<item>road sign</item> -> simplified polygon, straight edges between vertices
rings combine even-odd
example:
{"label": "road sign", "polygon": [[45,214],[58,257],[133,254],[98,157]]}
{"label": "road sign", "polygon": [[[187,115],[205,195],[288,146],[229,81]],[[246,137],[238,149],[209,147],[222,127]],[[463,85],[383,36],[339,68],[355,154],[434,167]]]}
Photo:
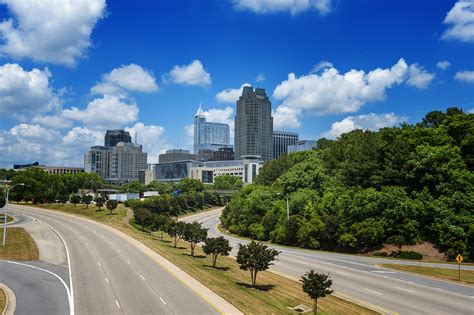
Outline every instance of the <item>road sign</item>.
{"label": "road sign", "polygon": [[463,258],[459,253],[458,256],[456,258],[457,263],[460,264],[463,262]]}

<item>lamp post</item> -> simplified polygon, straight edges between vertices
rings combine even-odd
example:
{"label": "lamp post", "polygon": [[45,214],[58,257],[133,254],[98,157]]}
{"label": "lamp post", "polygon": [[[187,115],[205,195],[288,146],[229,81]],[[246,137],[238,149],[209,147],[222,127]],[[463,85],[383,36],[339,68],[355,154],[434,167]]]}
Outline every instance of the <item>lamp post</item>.
{"label": "lamp post", "polygon": [[8,206],[9,194],[10,190],[14,188],[16,186],[23,186],[26,184],[22,183],[20,183],[13,185],[13,186],[6,190],[6,198],[4,215],[4,219],[3,238],[3,246],[5,246],[6,242],[6,236],[7,222]]}
{"label": "lamp post", "polygon": [[[287,224],[289,225],[290,210],[289,209],[289,200],[288,195],[284,195],[284,196],[286,199],[287,216]],[[279,192],[278,194],[277,192],[277,195],[281,195],[283,194]]]}

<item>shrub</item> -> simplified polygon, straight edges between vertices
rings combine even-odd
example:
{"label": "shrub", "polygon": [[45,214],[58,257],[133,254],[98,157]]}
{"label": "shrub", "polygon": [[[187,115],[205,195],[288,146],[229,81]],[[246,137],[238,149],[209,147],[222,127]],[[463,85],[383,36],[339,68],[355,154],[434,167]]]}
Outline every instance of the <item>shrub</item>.
{"label": "shrub", "polygon": [[414,259],[421,260],[423,257],[424,256],[420,253],[413,251],[400,251],[396,256],[397,258],[410,259]]}
{"label": "shrub", "polygon": [[375,252],[374,254],[373,252],[373,256],[385,257],[389,257],[388,253],[384,252]]}

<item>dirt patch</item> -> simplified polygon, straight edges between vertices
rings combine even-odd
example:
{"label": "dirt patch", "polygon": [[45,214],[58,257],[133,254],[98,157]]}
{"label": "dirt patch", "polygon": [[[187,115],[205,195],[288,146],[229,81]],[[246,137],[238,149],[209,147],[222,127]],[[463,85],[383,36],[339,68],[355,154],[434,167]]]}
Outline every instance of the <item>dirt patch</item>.
{"label": "dirt patch", "polygon": [[[423,254],[423,260],[430,261],[443,261],[441,262],[448,261],[444,253],[439,251],[432,243],[426,242],[414,245],[403,245],[401,249],[403,251],[413,251]],[[397,246],[390,244],[385,244],[381,249],[373,251],[367,253],[367,255],[372,256],[377,252],[387,253],[390,257],[392,254],[396,253],[400,250]]]}

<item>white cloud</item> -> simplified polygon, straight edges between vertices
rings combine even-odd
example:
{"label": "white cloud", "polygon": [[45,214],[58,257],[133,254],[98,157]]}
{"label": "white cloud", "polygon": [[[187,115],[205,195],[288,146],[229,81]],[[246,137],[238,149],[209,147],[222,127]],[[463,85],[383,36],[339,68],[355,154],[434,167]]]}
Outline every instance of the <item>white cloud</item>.
{"label": "white cloud", "polygon": [[407,83],[409,85],[417,88],[424,89],[429,85],[434,78],[436,76],[432,73],[430,73],[421,67],[419,67],[416,63],[409,66],[408,78]]}
{"label": "white cloud", "polygon": [[441,60],[443,61],[438,61],[436,65],[437,68],[441,70],[445,70],[450,67],[451,63],[450,62],[446,60]]}
{"label": "white cloud", "polygon": [[246,86],[251,86],[251,84],[247,83],[243,83],[240,88],[233,89],[231,88],[223,90],[216,94],[216,100],[221,103],[235,103],[239,98],[242,94],[243,87]]}
{"label": "white cloud", "polygon": [[455,74],[455,79],[461,81],[467,82],[474,83],[474,71],[460,71]]}
{"label": "white cloud", "polygon": [[367,130],[371,130],[375,131],[381,128],[394,126],[404,122],[408,119],[408,118],[399,116],[393,113],[383,114],[377,114],[372,113],[365,115],[353,116],[349,116],[340,121],[334,122],[331,126],[331,130],[328,131],[322,134],[322,137],[332,139],[336,138],[342,134],[357,129]]}
{"label": "white cloud", "polygon": [[86,51],[91,45],[91,33],[98,20],[104,17],[106,4],[104,0],[73,1],[21,0],[2,0],[0,3],[6,4],[12,17],[0,23],[0,35],[3,39],[4,44],[0,46],[0,55],[7,55],[15,59],[30,58],[36,61],[67,65],[71,66],[75,65],[78,59],[84,57]]}
{"label": "white cloud", "polygon": [[126,65],[122,65],[121,67],[113,69],[110,73],[103,75],[103,82],[118,86],[125,89],[129,91],[146,92],[153,92],[158,91],[158,86],[155,79],[153,73],[147,70],[136,64],[132,64]]}
{"label": "white cloud", "polygon": [[119,97],[110,95],[103,95],[105,96],[92,100],[85,109],[81,110],[75,107],[70,108],[63,111],[62,116],[67,119],[79,121],[89,128],[97,129],[106,128],[119,128],[136,121],[137,119],[139,109],[137,105],[133,100],[128,103],[123,99]]}
{"label": "white cloud", "polygon": [[36,124],[35,125],[23,123],[15,126],[10,130],[10,134],[17,137],[22,140],[39,140],[48,141],[48,142],[57,140],[59,137],[59,133],[56,131],[49,130],[40,126]]}
{"label": "white cloud", "polygon": [[[292,125],[296,126],[299,124],[298,117],[305,113],[320,115],[356,112],[367,102],[383,101],[386,97],[386,90],[394,86],[404,83],[420,88],[426,87],[433,78],[433,74],[427,72],[415,64],[409,66],[404,59],[400,59],[394,66],[385,69],[379,68],[366,73],[362,70],[351,70],[345,73],[341,73],[329,63],[324,62],[324,70],[320,73],[312,73],[298,77],[294,73],[290,73],[287,80],[280,83],[273,92],[273,98],[283,101],[275,112],[291,116]],[[283,120],[277,119],[277,125]],[[314,70],[322,70],[318,66]]]}
{"label": "white cloud", "polygon": [[472,108],[468,110],[469,115],[470,114],[474,114],[474,108]]}
{"label": "white cloud", "polygon": [[52,76],[48,69],[42,70],[35,68],[30,71],[24,70],[19,64],[6,64],[0,67],[0,114],[10,116],[27,115],[51,110],[60,105],[60,100],[53,90],[49,83],[49,78]]}
{"label": "white cloud", "polygon": [[322,61],[320,62],[314,66],[310,73],[318,73],[322,70],[324,70],[328,68],[332,68],[333,66],[333,64],[331,62],[327,61]]}
{"label": "white cloud", "polygon": [[235,9],[248,10],[252,11],[258,14],[263,14],[281,12],[288,12],[295,15],[308,10],[316,10],[322,15],[330,13],[332,10],[332,0],[235,0],[233,1]]}
{"label": "white cloud", "polygon": [[461,41],[466,42],[474,42],[474,0],[459,0],[448,13],[444,21],[445,24],[449,25],[448,29],[443,33],[442,38],[445,39],[452,39]]}
{"label": "white cloud", "polygon": [[175,65],[171,71],[163,76],[163,80],[166,82],[171,82],[177,84],[179,84],[205,86],[212,84],[210,75],[204,68],[200,60],[195,60],[189,64],[185,65]]}
{"label": "white cloud", "polygon": [[301,124],[298,117],[299,117],[301,110],[284,106],[280,106],[272,113],[273,119],[274,129],[297,128],[301,126]]}
{"label": "white cloud", "polygon": [[137,135],[137,139],[138,143],[143,145],[143,149],[148,155],[148,163],[158,163],[158,155],[164,152],[171,147],[167,143],[164,137],[165,132],[165,128],[161,126],[151,125],[147,126],[140,122],[134,125],[133,127],[125,128],[126,131],[129,131],[133,139],[136,131]]}
{"label": "white cloud", "polygon": [[261,73],[256,77],[255,81],[259,83],[260,82],[262,82],[266,80],[266,78],[264,74],[262,73]]}
{"label": "white cloud", "polygon": [[32,120],[32,122],[44,126],[54,129],[60,129],[69,128],[71,127],[73,123],[69,120],[65,118],[60,114],[61,115],[36,115]]}

